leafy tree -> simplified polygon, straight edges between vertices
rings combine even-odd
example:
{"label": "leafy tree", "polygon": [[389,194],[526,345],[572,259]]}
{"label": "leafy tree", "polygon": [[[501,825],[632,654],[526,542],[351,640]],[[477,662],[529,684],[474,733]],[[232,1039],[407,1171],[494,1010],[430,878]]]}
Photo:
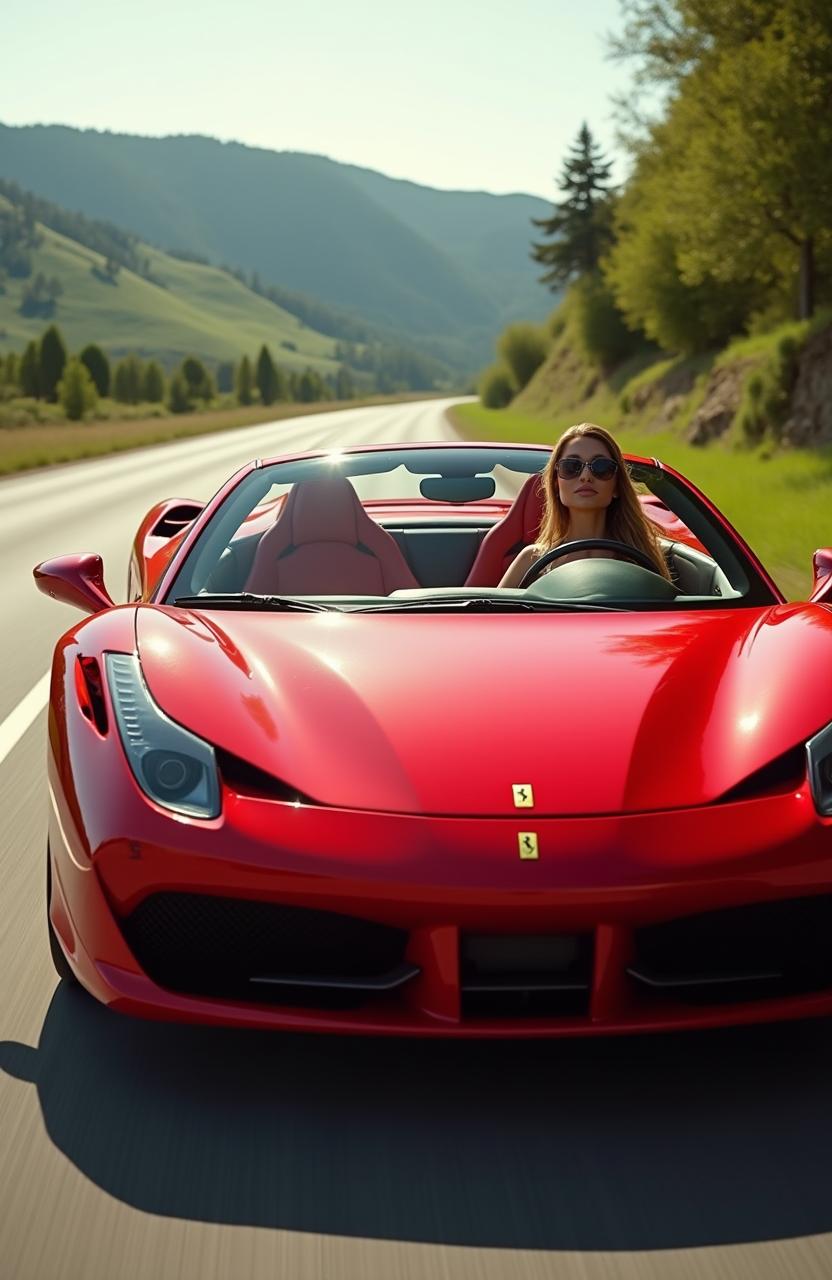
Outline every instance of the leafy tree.
{"label": "leafy tree", "polygon": [[96,386],[86,365],[78,357],[73,357],[67,364],[58,389],[58,399],[69,420],[79,420],[96,407],[98,398]]}
{"label": "leafy tree", "polygon": [[677,154],[661,133],[661,146],[641,158],[616,211],[616,241],[604,264],[604,277],[629,328],[642,331],[667,351],[688,354],[722,344],[741,329],[748,314],[764,298],[766,285],[753,271],[738,283],[721,280],[706,272],[690,273],[685,257],[688,230],[678,207]]}
{"label": "leafy tree", "polygon": [[552,217],[533,221],[534,225],[540,227],[548,243],[533,243],[531,257],[546,268],[541,280],[555,291],[576,277],[597,269],[601,258],[611,239],[610,225],[609,178],[611,162],[605,160],[599,145],[594,141],[588,126],[584,122],[565,161],[558,185],[566,197],[555,205]]}
{"label": "leafy tree", "polygon": [[164,371],[158,362],[151,360],[146,365],[143,372],[141,399],[149,403],[160,403],[164,401],[166,388]]}
{"label": "leafy tree", "polygon": [[267,346],[263,344],[257,357],[255,379],[260,395],[261,401],[264,405],[270,405],[277,400],[280,387],[277,368]]}
{"label": "leafy tree", "polygon": [[615,302],[611,287],[597,270],[585,276],[572,286],[574,296],[576,325],[584,349],[589,357],[608,370],[646,346],[644,333],[629,328]]}
{"label": "leafy tree", "polygon": [[188,390],[188,385],[182,373],[177,371],[170,381],[168,400],[168,406],[173,413],[178,414],[189,412],[191,405]]}
{"label": "leafy tree", "polygon": [[136,355],[129,355],[118,362],[115,368],[113,380],[113,397],[118,403],[135,404],[139,403],[142,397],[142,389],[144,377],[144,369],[142,361]]}
{"label": "leafy tree", "polygon": [[35,340],[31,340],[27,345],[22,356],[20,364],[19,379],[22,392],[24,396],[40,398],[41,394],[40,383],[40,360],[39,345]]}
{"label": "leafy tree", "polygon": [[[711,5],[688,0],[629,0],[627,25],[613,52],[637,60],[637,82],[646,89],[661,85],[669,94],[666,119],[650,127],[640,151],[671,150],[677,173],[672,202],[666,206],[666,221],[677,246],[679,270],[692,286],[708,279],[739,287],[752,278],[762,289],[782,289],[783,282],[797,283],[798,316],[805,319],[813,313],[818,295],[817,263],[832,262],[832,112],[829,108],[829,86],[832,81],[832,9],[827,0],[725,0]],[[832,284],[825,278],[820,285],[832,298]]]}
{"label": "leafy tree", "polygon": [[94,383],[99,396],[104,397],[109,395],[111,379],[111,372],[109,360],[103,350],[97,344],[89,344],[80,352],[80,360],[87,368]]}
{"label": "leafy tree", "polygon": [[252,403],[253,397],[254,383],[251,363],[248,356],[244,354],[237,367],[235,378],[235,390],[238,403],[242,405],[248,405]]}
{"label": "leafy tree", "polygon": [[182,361],[181,372],[187,384],[189,396],[192,400],[197,399],[209,400],[213,396],[213,385],[205,365],[197,357],[189,356]]}
{"label": "leafy tree", "polygon": [[57,401],[58,389],[67,361],[67,350],[62,336],[57,326],[53,325],[46,330],[41,339],[39,353],[40,372],[39,376],[40,394],[51,402]]}

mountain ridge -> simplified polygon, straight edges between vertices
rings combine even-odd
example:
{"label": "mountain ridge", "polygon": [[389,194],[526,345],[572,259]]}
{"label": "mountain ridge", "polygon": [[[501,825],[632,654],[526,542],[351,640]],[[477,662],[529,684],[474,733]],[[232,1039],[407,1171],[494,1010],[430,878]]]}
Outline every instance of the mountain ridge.
{"label": "mountain ridge", "polygon": [[539,197],[443,191],[304,152],[278,152],[191,134],[154,138],[53,125],[0,126],[0,174],[86,216],[107,219],[159,247],[201,253],[214,262],[256,271],[267,282],[318,297],[397,331],[464,344],[474,364],[486,357],[493,339],[505,323],[516,317],[542,318],[551,304],[527,260],[532,217],[549,208]]}

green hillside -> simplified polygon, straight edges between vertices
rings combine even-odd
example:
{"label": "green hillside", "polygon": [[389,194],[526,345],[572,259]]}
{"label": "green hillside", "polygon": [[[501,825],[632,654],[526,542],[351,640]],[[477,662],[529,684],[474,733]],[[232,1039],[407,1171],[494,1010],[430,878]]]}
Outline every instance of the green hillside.
{"label": "green hillside", "polygon": [[539,198],[523,194],[494,195],[488,192],[439,190],[392,178],[371,170],[350,166],[346,167],[354,182],[378,204],[453,258],[469,277],[488,293],[504,324],[517,319],[543,320],[553,304],[551,294],[539,286],[540,268],[530,259],[529,246],[534,233],[532,219],[550,216],[551,204]]}
{"label": "green hillside", "polygon": [[[278,362],[288,368],[316,367],[322,374],[336,371],[335,341],[307,327],[294,316],[260,297],[220,268],[182,261],[150,247],[138,245],[139,255],[148,260],[152,281],[122,267],[113,280],[108,279],[103,256],[39,224],[41,243],[32,253],[32,275],[27,279],[8,278],[0,295],[0,351],[21,350],[29,340],[40,336],[46,322],[43,314],[24,316],[20,310],[25,288],[37,273],[59,280],[62,290],[52,319],[58,323],[71,349],[78,350],[89,342],[97,342],[113,357],[129,352],[160,359],[169,367],[190,352],[213,362],[236,360],[244,354],[254,355],[261,344],[267,342]],[[11,208],[0,196],[0,208]]]}
{"label": "green hillside", "polygon": [[212,262],[257,271],[264,282],[314,295],[396,331],[467,346],[473,366],[485,359],[491,342],[510,311],[519,310],[529,288],[529,264],[524,260],[531,235],[529,212],[545,203],[525,198],[475,195],[470,203],[458,193],[428,192],[411,184],[372,183],[366,175],[321,157],[268,151],[201,137],[144,138],[51,126],[0,127],[0,174],[59,204],[128,229],[160,247],[203,255]]}

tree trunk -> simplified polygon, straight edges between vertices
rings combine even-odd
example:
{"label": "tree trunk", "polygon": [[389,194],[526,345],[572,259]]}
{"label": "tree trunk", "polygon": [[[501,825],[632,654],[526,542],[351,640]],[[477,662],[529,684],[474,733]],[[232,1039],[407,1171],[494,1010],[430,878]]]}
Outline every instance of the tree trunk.
{"label": "tree trunk", "polygon": [[802,241],[800,248],[798,318],[802,320],[809,319],[813,316],[815,307],[815,271],[813,238],[809,236]]}

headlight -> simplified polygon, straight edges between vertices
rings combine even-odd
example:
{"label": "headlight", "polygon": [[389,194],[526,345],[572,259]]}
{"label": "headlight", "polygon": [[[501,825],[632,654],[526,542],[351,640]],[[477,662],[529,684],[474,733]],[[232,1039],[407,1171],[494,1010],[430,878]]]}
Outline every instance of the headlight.
{"label": "headlight", "polygon": [[107,676],[120,735],[130,767],[141,789],[158,804],[177,813],[210,819],[219,815],[221,807],[219,780],[214,751],[211,746],[166,716],[153,700],[144,681],[138,657],[109,652],[105,657]]}
{"label": "headlight", "polygon": [[823,815],[832,817],[832,723],[807,742],[807,753],[811,788],[817,809]]}

